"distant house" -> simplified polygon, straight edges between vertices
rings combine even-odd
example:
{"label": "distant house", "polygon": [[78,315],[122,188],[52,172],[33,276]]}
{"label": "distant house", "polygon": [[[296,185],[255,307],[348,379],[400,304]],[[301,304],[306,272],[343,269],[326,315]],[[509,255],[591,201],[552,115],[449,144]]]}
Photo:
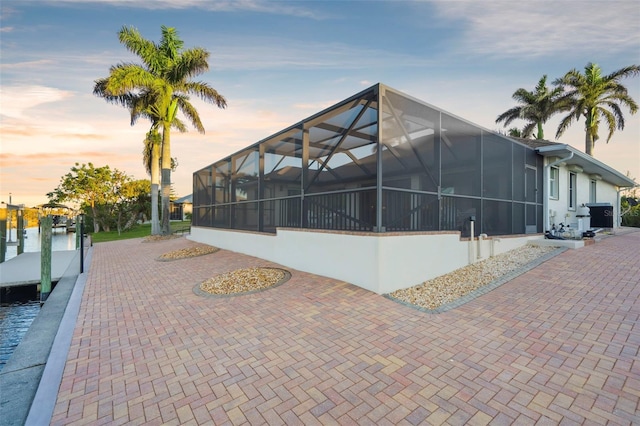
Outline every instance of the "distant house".
{"label": "distant house", "polygon": [[382,294],[408,287],[486,257],[521,246],[528,241],[539,239],[554,224],[587,227],[581,204],[596,203],[607,205],[617,227],[619,189],[634,186],[634,182],[606,165],[566,145],[549,142],[510,138],[483,128],[379,83],[341,102],[194,173],[191,239],[270,260],[292,268],[341,279]]}
{"label": "distant house", "polygon": [[187,215],[192,213],[192,194],[191,194],[175,200],[170,202],[170,220],[181,221],[187,220]]}

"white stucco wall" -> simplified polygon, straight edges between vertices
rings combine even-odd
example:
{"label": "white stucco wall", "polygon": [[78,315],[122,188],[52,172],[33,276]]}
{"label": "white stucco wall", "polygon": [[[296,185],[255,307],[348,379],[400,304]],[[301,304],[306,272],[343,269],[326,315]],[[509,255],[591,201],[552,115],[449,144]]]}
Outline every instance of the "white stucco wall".
{"label": "white stucco wall", "polygon": [[[569,210],[569,175],[570,171],[564,166],[559,168],[559,195],[558,199],[549,198],[547,210],[549,229],[553,223],[557,228],[560,223],[573,227],[577,225],[580,219],[576,216],[580,214],[579,207],[590,202],[590,186],[592,178],[589,174],[580,172],[576,173],[576,210]],[[619,226],[619,221],[616,220],[618,212],[617,197],[617,188],[613,185],[603,180],[596,180],[596,203],[608,203],[613,206],[614,214],[614,227]],[[589,218],[583,220],[586,229],[589,229]],[[549,186],[549,181],[544,183]]]}
{"label": "white stucco wall", "polygon": [[[414,233],[407,234],[397,233],[384,234],[366,233],[351,233],[294,229],[278,229],[276,235],[198,227],[192,227],[189,239],[221,248],[246,254],[274,262],[289,268],[312,273],[348,282],[379,294],[389,293],[399,289],[410,287],[488,257],[493,253],[497,255],[521,246],[532,240],[541,239],[541,235],[512,236],[481,241],[460,240],[459,232]],[[475,255],[472,260],[469,256],[472,244]]]}

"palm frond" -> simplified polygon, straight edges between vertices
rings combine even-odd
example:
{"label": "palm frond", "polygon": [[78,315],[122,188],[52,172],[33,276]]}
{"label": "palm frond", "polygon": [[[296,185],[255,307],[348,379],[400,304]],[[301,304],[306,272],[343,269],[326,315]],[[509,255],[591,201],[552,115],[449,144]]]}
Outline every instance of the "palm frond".
{"label": "palm frond", "polygon": [[178,105],[181,112],[189,119],[193,126],[197,129],[199,133],[205,133],[205,130],[198,113],[194,106],[188,101],[188,98],[178,98]]}
{"label": "palm frond", "polygon": [[119,41],[131,52],[141,58],[143,62],[149,69],[153,70],[157,69],[159,65],[157,62],[158,57],[157,53],[157,49],[154,43],[142,37],[138,30],[131,26],[129,27],[123,26],[118,34]]}
{"label": "palm frond", "polygon": [[226,108],[227,104],[226,98],[220,94],[212,87],[208,83],[204,82],[194,82],[188,81],[183,86],[183,90],[186,92],[197,96],[204,101],[211,104],[215,104],[217,106],[222,109]]}

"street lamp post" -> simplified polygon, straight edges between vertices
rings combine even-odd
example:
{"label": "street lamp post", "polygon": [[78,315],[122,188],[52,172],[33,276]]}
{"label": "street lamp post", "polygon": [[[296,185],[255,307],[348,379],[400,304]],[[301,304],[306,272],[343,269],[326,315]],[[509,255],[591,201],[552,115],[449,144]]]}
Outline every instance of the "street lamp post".
{"label": "street lamp post", "polygon": [[80,240],[80,273],[82,274],[84,271],[84,214],[80,214],[79,216],[80,224],[79,222]]}

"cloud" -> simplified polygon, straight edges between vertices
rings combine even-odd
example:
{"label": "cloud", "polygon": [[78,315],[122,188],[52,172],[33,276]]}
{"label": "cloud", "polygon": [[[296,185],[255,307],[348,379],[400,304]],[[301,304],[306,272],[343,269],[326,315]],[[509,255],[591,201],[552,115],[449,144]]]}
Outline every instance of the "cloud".
{"label": "cloud", "polygon": [[92,151],[80,151],[78,152],[42,152],[23,154],[0,153],[0,163],[3,169],[14,167],[22,167],[27,166],[32,167],[37,165],[66,164],[70,167],[78,161],[78,158],[94,158],[99,160],[90,160],[96,164],[100,160],[112,160],[116,159],[127,158],[126,156],[114,154],[110,152]]}
{"label": "cloud", "polygon": [[8,87],[0,87],[0,115],[15,118],[24,118],[28,109],[44,104],[63,100],[72,96],[72,92],[44,86],[10,86]]}
{"label": "cloud", "polygon": [[[12,192],[16,202],[31,205],[39,204],[46,201],[45,195],[56,188],[62,176],[69,172],[71,168],[77,162],[81,164],[91,162],[98,166],[109,165],[130,174],[134,165],[140,170],[138,178],[145,178],[141,165],[140,154],[132,154],[82,150],[72,151],[44,152],[42,151],[23,154],[0,153],[0,178],[3,193]],[[131,167],[122,167],[123,164]]]}
{"label": "cloud", "polygon": [[12,63],[4,63],[0,64],[0,69],[5,70],[18,70],[22,71],[26,69],[39,69],[42,67],[47,67],[54,64],[54,61],[50,60],[34,60],[36,61],[31,61]]}
{"label": "cloud", "polygon": [[196,8],[208,11],[219,12],[233,12],[238,11],[273,14],[294,16],[315,19],[325,19],[330,16],[308,6],[312,3],[298,2],[283,2],[263,0],[138,0],[134,2],[126,0],[50,0],[49,3],[57,5],[66,3],[70,4],[87,3],[98,3],[129,8],[151,9],[155,10],[162,9],[185,9]]}
{"label": "cloud", "polygon": [[37,138],[41,139],[46,138],[69,139],[84,141],[92,141],[109,139],[109,133],[93,133],[91,129],[67,129],[61,132],[52,132],[53,125],[44,127],[37,124],[31,124],[25,121],[17,123],[11,123],[5,122],[0,134],[5,141],[21,138]]}
{"label": "cloud", "polygon": [[430,3],[442,18],[461,22],[460,27],[465,29],[465,47],[469,51],[479,55],[489,55],[499,57],[535,57],[568,53],[618,52],[633,49],[637,50],[640,45],[640,33],[638,29],[638,1],[612,1],[604,3],[595,1],[529,1],[525,2],[487,1],[436,1]]}
{"label": "cloud", "polygon": [[325,70],[330,69],[341,70],[395,68],[401,63],[404,68],[413,67],[426,67],[436,64],[435,60],[417,55],[405,54],[390,50],[369,49],[342,43],[332,43],[300,41],[285,38],[271,37],[260,37],[255,39],[249,38],[238,38],[213,49],[211,53],[211,68],[221,71],[234,69],[249,70],[284,69],[289,71],[294,70]]}

